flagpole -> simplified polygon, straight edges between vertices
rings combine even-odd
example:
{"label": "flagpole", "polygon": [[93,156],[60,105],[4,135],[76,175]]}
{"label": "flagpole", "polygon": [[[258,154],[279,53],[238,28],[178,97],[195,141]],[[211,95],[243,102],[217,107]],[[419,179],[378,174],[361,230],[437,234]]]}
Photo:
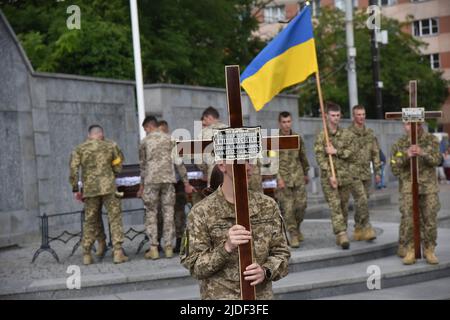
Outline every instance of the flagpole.
{"label": "flagpole", "polygon": [[[321,112],[322,119],[325,138],[327,146],[329,146],[330,145],[327,125],[325,117],[325,113],[322,94],[320,80],[319,70],[317,68],[317,72],[315,74],[317,89],[318,93]],[[333,161],[332,156],[333,155],[329,154],[329,162],[333,179],[336,179],[336,177],[334,165]]]}
{"label": "flagpole", "polygon": [[137,8],[137,0],[130,0],[130,13],[132,25],[132,31],[133,43],[134,55],[135,75],[136,91],[137,101],[139,128],[139,134],[142,140],[145,136],[145,131],[141,125],[145,117],[145,108],[143,86],[142,66],[141,57],[140,37],[138,17]]}

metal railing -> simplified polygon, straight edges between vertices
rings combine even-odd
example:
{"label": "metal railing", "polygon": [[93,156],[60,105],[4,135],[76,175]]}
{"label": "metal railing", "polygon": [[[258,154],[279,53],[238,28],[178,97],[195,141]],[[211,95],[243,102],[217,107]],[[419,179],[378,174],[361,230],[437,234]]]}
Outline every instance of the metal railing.
{"label": "metal railing", "polygon": [[[79,238],[78,240],[72,248],[71,254],[68,256],[71,257],[76,252],[82,242],[83,230],[83,226],[85,218],[85,214],[84,210],[77,211],[62,213],[58,213],[49,215],[45,213],[37,218],[40,218],[41,236],[41,247],[35,251],[31,263],[33,263],[42,252],[49,252],[59,264],[60,260],[56,252],[51,246],[51,243],[55,241],[59,241],[66,245],[71,240],[77,237]],[[68,230],[65,230],[56,236],[51,236],[49,230],[49,218],[74,215],[80,214],[80,231],[76,233],[69,232]],[[123,234],[125,238],[131,241],[143,234],[144,238],[140,241],[136,254],[138,254],[149,240],[144,229],[139,231],[131,227]],[[108,230],[109,240],[107,245],[107,249],[112,248],[111,231],[110,225],[108,221]],[[145,216],[144,208],[137,209],[123,210],[122,214],[142,211]],[[102,211],[102,215],[106,215],[105,212]],[[95,247],[92,248],[95,252]]]}

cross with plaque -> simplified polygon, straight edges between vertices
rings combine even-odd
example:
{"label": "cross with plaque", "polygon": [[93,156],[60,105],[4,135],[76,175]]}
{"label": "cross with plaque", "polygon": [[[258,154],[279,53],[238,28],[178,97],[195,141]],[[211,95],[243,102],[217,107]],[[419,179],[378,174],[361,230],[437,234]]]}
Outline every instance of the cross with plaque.
{"label": "cross with plaque", "polygon": [[[402,108],[402,112],[385,112],[385,119],[401,119],[405,122],[411,124],[410,139],[411,145],[417,145],[417,124],[425,121],[425,119],[437,119],[442,117],[442,111],[425,111],[425,108],[417,108],[417,80],[413,80],[409,82],[410,106],[409,108]],[[414,233],[414,238],[415,258],[420,260],[421,256],[420,222],[419,203],[418,167],[418,160],[416,156],[410,158],[410,166],[412,181],[413,217]]]}
{"label": "cross with plaque", "polygon": [[[243,127],[243,120],[241,103],[240,76],[239,66],[225,66],[226,85],[229,120],[229,128],[215,130],[213,140],[201,140],[181,141],[176,144],[179,155],[190,155],[214,152],[215,161],[233,162],[233,178],[236,219],[236,223],[251,231],[248,204],[248,185],[245,161],[261,158],[264,151],[277,150],[299,149],[299,136],[295,135],[287,136],[277,136],[261,137],[261,127]],[[238,246],[241,290],[241,300],[255,300],[255,287],[250,285],[250,281],[245,281],[243,273],[247,266],[253,264],[253,257],[252,242]]]}

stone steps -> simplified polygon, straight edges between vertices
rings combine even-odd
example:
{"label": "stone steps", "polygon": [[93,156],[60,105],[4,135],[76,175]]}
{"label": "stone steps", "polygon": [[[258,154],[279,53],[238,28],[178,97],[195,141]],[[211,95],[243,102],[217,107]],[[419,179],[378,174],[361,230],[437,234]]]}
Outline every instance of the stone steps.
{"label": "stone steps", "polygon": [[[99,274],[84,275],[82,270],[82,290],[67,290],[66,285],[66,278],[61,278],[35,281],[18,289],[0,292],[0,299],[49,299],[84,298],[139,291],[146,291],[155,289],[160,290],[164,289],[170,291],[175,289],[193,285],[197,287],[196,282],[179,263],[178,259],[165,260],[166,265],[162,269],[145,271],[145,268],[133,273],[121,272],[114,272]],[[378,239],[372,243],[364,242],[352,242],[350,250],[342,250],[334,245],[334,238],[331,234],[330,222],[322,220],[305,220],[305,229],[314,228],[329,235],[326,243],[326,247],[318,249],[303,249],[293,250],[290,263],[290,273],[305,272],[309,270],[315,270],[362,262],[368,260],[393,255],[396,249],[397,231],[397,226],[393,224],[379,223],[374,226],[379,234]],[[315,245],[312,241],[307,238],[304,243],[304,248]],[[150,261],[140,261],[144,263],[154,263]]]}
{"label": "stone steps", "polygon": [[[441,261],[439,265],[433,266],[422,260],[411,266],[404,266],[398,257],[392,256],[345,265],[314,270],[293,272],[283,279],[274,283],[274,290],[276,298],[285,300],[294,299],[317,299],[326,297],[333,299],[450,299],[450,245],[444,245],[437,253]],[[197,283],[185,286],[128,292],[111,295],[90,297],[90,299],[150,300],[155,299],[192,300],[199,299],[199,289]],[[367,270],[368,266],[378,266],[381,272],[380,283],[381,290],[369,290],[367,286],[368,276]],[[446,241],[450,240],[450,233],[444,236]]]}

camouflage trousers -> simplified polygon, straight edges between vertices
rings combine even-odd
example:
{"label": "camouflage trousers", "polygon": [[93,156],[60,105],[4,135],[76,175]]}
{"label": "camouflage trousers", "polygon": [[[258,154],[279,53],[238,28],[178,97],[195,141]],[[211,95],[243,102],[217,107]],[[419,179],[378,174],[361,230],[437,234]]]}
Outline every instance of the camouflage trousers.
{"label": "camouflage trousers", "polygon": [[277,190],[276,197],[280,205],[281,211],[285,220],[287,230],[292,234],[292,233],[297,235],[300,229],[300,226],[304,218],[305,211],[307,206],[307,197],[305,185],[301,184],[300,186],[292,187],[286,187],[281,190]]}
{"label": "camouflage trousers", "polygon": [[324,196],[330,208],[331,212],[331,220],[334,234],[337,234],[343,231],[347,231],[348,213],[348,204],[351,191],[351,185],[340,186],[336,189],[333,189],[330,184],[328,179],[321,179],[321,183]]}
{"label": "camouflage trousers", "polygon": [[[175,236],[177,238],[182,238],[185,229],[186,223],[186,218],[185,207],[187,203],[186,196],[184,193],[176,193],[175,200],[174,214]],[[163,235],[163,217],[162,212],[159,208],[158,213],[158,235]]]}
{"label": "camouflage trousers", "polygon": [[175,189],[172,183],[162,183],[156,184],[148,184],[144,186],[143,198],[142,197],[146,211],[146,217],[145,224],[146,230],[149,240],[151,246],[157,246],[159,243],[158,238],[158,207],[161,206],[161,208],[163,219],[163,229],[162,236],[164,239],[164,246],[172,245],[172,243],[174,236],[174,215],[175,193]]}
{"label": "camouflage trousers", "polygon": [[[420,232],[421,242],[424,247],[436,246],[437,232],[437,215],[440,209],[439,195],[436,192],[431,194],[423,194],[419,195],[420,228]],[[401,219],[399,229],[399,244],[406,247],[414,244],[414,229],[412,203],[412,193],[403,193],[400,198],[400,205]]]}
{"label": "camouflage trousers", "polygon": [[355,228],[365,228],[370,226],[369,218],[368,199],[368,191],[370,184],[370,180],[368,185],[366,185],[366,181],[362,181],[356,178],[350,185],[350,190],[352,197],[353,195],[355,212],[354,216],[355,224]]}
{"label": "camouflage trousers", "polygon": [[99,222],[102,218],[101,213],[102,204],[106,207],[111,231],[112,243],[115,250],[121,248],[124,239],[121,206],[121,200],[116,197],[114,193],[112,194],[85,198],[85,219],[83,227],[83,250],[86,252],[90,252],[92,246],[96,239],[97,241],[102,233],[104,237],[103,225],[102,221],[102,229],[100,233],[99,229]]}

